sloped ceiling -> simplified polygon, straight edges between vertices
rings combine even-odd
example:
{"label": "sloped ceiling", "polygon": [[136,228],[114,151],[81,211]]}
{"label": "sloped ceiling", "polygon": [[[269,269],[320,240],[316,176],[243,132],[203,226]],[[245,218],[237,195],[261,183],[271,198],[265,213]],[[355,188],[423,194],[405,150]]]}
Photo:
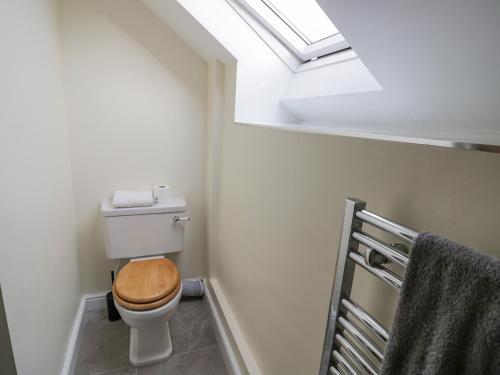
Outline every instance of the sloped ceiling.
{"label": "sloped ceiling", "polygon": [[477,137],[500,144],[500,0],[467,1],[463,0],[417,1],[363,1],[317,0],[321,5],[383,88],[380,92],[346,95],[324,98],[313,98],[290,104],[294,112],[306,122],[379,130],[395,129],[412,134],[447,134],[451,139],[455,133],[457,139]]}
{"label": "sloped ceiling", "polygon": [[[285,92],[283,79],[273,82],[267,78],[276,74],[267,73],[262,62],[270,59],[258,59],[264,53],[241,54],[235,46],[244,45],[249,37],[234,32],[236,19],[224,20],[214,5],[222,9],[224,0],[213,0],[200,2],[195,0],[141,0],[202,55],[208,59],[218,59],[224,62],[238,61],[238,76],[235,121],[288,128],[293,130],[318,132],[462,147],[477,147],[466,143],[500,146],[500,0],[471,0],[407,1],[317,0],[348,41],[363,63],[381,87],[379,91],[340,93],[333,95],[285,95],[268,100],[268,92]],[[291,120],[279,120],[280,116],[269,115],[268,123],[263,109],[273,106],[287,108]],[[270,73],[282,63],[273,63]],[[493,147],[493,151],[500,152],[500,147]],[[225,8],[226,16],[234,18]],[[431,140],[447,141],[442,144]],[[236,43],[237,37],[244,41]],[[186,12],[186,7],[195,9]]]}
{"label": "sloped ceiling", "polygon": [[144,5],[148,8],[170,28],[189,45],[202,57],[207,61],[216,59],[225,63],[234,61],[234,56],[231,55],[217,39],[210,34],[206,28],[202,25],[183,7],[179,1],[175,0],[141,0]]}

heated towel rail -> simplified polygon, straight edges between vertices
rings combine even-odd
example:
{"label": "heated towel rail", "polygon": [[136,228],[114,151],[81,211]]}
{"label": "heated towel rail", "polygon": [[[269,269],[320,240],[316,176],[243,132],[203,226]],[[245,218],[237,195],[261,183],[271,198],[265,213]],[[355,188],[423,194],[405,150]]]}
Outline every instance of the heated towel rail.
{"label": "heated towel rail", "polygon": [[[389,337],[389,332],[355,301],[350,297],[354,275],[355,267],[360,267],[379,278],[393,288],[399,290],[402,284],[402,277],[385,266],[390,262],[404,269],[408,263],[408,245],[412,245],[419,233],[366,210],[366,202],[349,197],[346,202],[335,275],[331,298],[330,307],[320,368],[320,375],[351,375],[364,374],[375,375],[379,373],[383,357],[384,347]],[[397,244],[389,244],[363,231],[364,224],[374,227],[399,240]],[[365,252],[360,250],[359,245],[363,245]]]}

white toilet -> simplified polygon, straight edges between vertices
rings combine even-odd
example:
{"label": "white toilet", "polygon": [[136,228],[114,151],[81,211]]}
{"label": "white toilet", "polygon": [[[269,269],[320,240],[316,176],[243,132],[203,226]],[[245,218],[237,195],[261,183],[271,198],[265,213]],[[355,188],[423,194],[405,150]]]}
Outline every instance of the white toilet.
{"label": "white toilet", "polygon": [[130,326],[130,361],[132,365],[138,367],[165,360],[171,356],[173,349],[168,321],[175,312],[182,293],[182,284],[180,276],[174,263],[163,257],[163,254],[182,251],[184,244],[184,221],[190,220],[178,216],[187,209],[184,197],[170,198],[166,203],[157,203],[149,207],[113,208],[109,199],[102,201],[101,207],[106,245],[106,254],[109,259],[132,258],[118,274],[113,285],[114,303],[125,323]]}

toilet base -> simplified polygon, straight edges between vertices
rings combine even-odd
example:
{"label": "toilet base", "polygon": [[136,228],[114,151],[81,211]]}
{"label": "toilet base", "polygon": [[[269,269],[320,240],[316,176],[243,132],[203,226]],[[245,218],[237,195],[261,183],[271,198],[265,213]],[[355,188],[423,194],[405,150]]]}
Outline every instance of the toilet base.
{"label": "toilet base", "polygon": [[163,326],[160,329],[156,326],[138,329],[133,327],[130,328],[130,346],[129,359],[131,364],[135,367],[139,367],[163,361],[169,358],[173,352],[172,340],[168,321],[161,325]]}

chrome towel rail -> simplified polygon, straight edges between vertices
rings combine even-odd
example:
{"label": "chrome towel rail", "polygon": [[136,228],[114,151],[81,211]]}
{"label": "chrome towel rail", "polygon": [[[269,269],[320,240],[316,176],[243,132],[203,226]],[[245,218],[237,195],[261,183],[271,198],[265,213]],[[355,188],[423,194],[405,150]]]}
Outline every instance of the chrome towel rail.
{"label": "chrome towel rail", "polygon": [[381,339],[384,344],[386,343],[389,337],[389,332],[368,313],[358,305],[354,302],[346,299],[342,299],[341,303],[343,307],[345,307],[347,312],[351,313],[353,315],[366,325],[373,333]]}
{"label": "chrome towel rail", "polygon": [[354,239],[366,246],[375,250],[384,256],[393,263],[399,264],[401,266],[406,267],[408,263],[408,256],[398,249],[384,243],[367,234],[356,232],[355,231],[352,235]]}
{"label": "chrome towel rail", "polygon": [[350,334],[354,339],[358,341],[360,345],[368,349],[372,354],[374,356],[381,362],[383,358],[383,353],[381,349],[369,338],[363,333],[354,325],[346,319],[341,316],[339,316],[338,320],[339,326]]}
{"label": "chrome towel rail", "polygon": [[396,289],[399,290],[402,284],[402,280],[396,275],[389,270],[382,266],[374,267],[376,266],[370,266],[363,257],[358,254],[351,252],[348,257],[353,260],[357,264],[359,265],[372,274],[378,277]]}
{"label": "chrome towel rail", "polygon": [[[350,297],[355,267],[358,266],[379,278],[398,291],[402,284],[402,277],[384,266],[385,263],[392,263],[400,267],[404,272],[409,260],[409,256],[401,244],[391,245],[363,231],[363,224],[368,224],[385,232],[410,245],[414,243],[419,233],[399,224],[366,210],[366,202],[349,197],[346,202],[335,275],[332,291],[328,319],[320,368],[320,375],[354,375],[359,374],[378,375],[383,357],[383,350],[389,337],[389,332],[357,303]],[[367,248],[364,252],[359,250],[359,244]]]}
{"label": "chrome towel rail", "polygon": [[337,333],[335,336],[336,341],[340,347],[344,349],[350,356],[357,358],[361,369],[367,371],[371,375],[377,375],[378,371],[376,370],[374,365],[367,359],[365,355],[364,355],[345,337]]}
{"label": "chrome towel rail", "polygon": [[367,223],[371,224],[390,233],[407,242],[412,243],[417,239],[418,233],[397,223],[391,221],[385,218],[365,210],[361,210],[356,212],[356,217]]}

